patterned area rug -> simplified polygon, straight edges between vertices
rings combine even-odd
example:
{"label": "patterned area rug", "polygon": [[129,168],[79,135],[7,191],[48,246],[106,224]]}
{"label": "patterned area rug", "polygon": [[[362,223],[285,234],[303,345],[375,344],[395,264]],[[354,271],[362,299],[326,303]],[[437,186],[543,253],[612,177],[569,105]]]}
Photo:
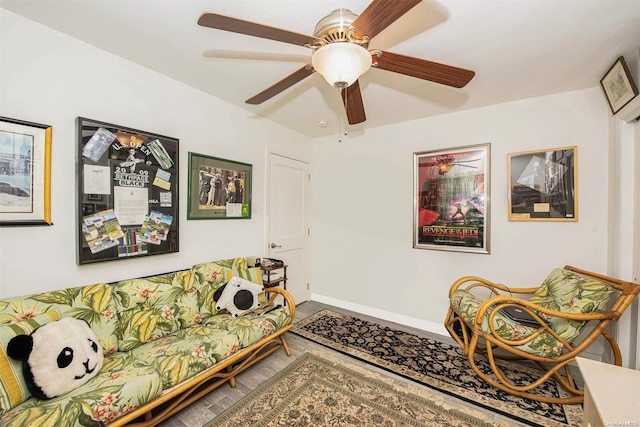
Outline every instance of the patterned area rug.
{"label": "patterned area rug", "polygon": [[[580,426],[582,422],[582,405],[550,404],[512,396],[497,389],[478,378],[469,365],[466,356],[457,345],[452,345],[421,337],[372,322],[327,310],[323,310],[297,323],[289,331],[333,349],[458,398],[533,426],[555,427]],[[508,378],[515,383],[525,383],[534,376],[537,369],[505,361],[501,364],[509,373]],[[564,390],[553,385],[540,392],[550,395],[568,396]],[[489,372],[491,367],[478,355],[478,364]]]}
{"label": "patterned area rug", "polygon": [[305,353],[276,375],[263,383],[248,395],[210,422],[205,427],[285,426],[308,427],[329,426],[369,426],[374,427],[413,426],[453,427],[472,426],[491,427],[505,425],[492,422],[481,411],[462,410],[446,405],[442,398],[410,386],[401,388],[393,384],[393,380],[383,377],[372,371],[353,366],[347,367],[341,364],[310,353]]}

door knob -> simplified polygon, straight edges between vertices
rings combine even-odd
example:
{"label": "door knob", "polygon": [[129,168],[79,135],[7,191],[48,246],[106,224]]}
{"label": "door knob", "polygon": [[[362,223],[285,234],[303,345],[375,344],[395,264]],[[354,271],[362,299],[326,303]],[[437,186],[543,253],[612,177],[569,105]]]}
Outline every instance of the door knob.
{"label": "door knob", "polygon": [[270,246],[273,250],[273,248],[279,248],[283,246],[279,245],[278,245],[274,243],[271,243]]}

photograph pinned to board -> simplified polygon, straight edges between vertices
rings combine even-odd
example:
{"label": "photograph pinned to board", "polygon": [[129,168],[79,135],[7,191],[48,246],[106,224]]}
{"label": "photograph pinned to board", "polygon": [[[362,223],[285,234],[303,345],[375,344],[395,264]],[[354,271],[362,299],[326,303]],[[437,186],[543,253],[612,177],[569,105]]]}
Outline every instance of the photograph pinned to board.
{"label": "photograph pinned to board", "polygon": [[577,166],[577,146],[562,147],[513,153],[508,153],[507,158],[509,195],[508,200],[508,221],[578,221]]}
{"label": "photograph pinned to board", "polygon": [[0,116],[0,226],[52,225],[51,214],[51,158],[52,126],[35,123]]}
{"label": "photograph pinned to board", "polygon": [[187,219],[251,219],[251,190],[252,168],[250,164],[189,152],[188,191],[188,202]]}
{"label": "photograph pinned to board", "polygon": [[489,254],[490,174],[490,144],[475,145],[414,153],[414,228],[413,247],[419,249],[428,249]]}
{"label": "photograph pinned to board", "polygon": [[602,88],[611,110],[614,115],[639,94],[638,89],[633,80],[623,56],[620,56],[603,77],[600,82]]}
{"label": "photograph pinned to board", "polygon": [[[178,175],[178,139],[78,116],[77,123],[79,169],[77,190],[78,210],[80,218],[77,255],[78,265],[141,256],[178,252]],[[115,222],[119,228],[119,233],[109,232]]]}

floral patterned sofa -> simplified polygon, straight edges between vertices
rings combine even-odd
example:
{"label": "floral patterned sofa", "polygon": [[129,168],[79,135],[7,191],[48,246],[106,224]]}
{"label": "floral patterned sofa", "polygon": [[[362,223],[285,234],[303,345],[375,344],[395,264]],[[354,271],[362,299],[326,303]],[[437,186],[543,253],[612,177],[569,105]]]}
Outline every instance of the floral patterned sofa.
{"label": "floral patterned sofa", "polygon": [[[283,334],[291,328],[296,304],[286,291],[278,287],[267,289],[270,302],[280,295],[286,304],[263,314],[234,317],[225,310],[216,311],[215,291],[235,275],[262,285],[260,270],[256,268],[248,268],[244,257],[194,265],[189,269],[150,277],[97,284],[20,297],[0,298],[0,427],[34,426],[155,425],[226,382],[235,387],[235,376],[281,347],[290,354]],[[7,342],[16,334],[29,333],[39,326],[60,318],[70,316],[86,320],[98,338],[105,354],[104,366],[98,375],[82,386],[62,396],[49,400],[39,400],[30,396],[21,374],[19,362],[12,361],[6,355]]]}

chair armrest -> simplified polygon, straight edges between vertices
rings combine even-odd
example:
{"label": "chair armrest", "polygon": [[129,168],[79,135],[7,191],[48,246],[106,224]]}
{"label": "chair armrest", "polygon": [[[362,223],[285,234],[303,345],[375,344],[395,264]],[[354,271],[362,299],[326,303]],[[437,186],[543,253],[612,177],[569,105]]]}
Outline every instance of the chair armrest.
{"label": "chair armrest", "polygon": [[538,288],[514,288],[499,284],[477,276],[464,276],[455,281],[452,285],[449,292],[449,298],[451,298],[457,289],[465,285],[464,290],[469,291],[473,288],[478,287],[489,289],[496,296],[500,295],[500,292],[511,294],[532,294],[536,292]]}
{"label": "chair armrest", "polygon": [[[520,307],[526,310],[535,318],[540,317],[535,313],[531,313],[533,311],[555,317],[578,321],[603,320],[614,320],[618,317],[616,312],[609,310],[587,313],[571,313],[552,310],[530,302],[526,300],[511,296],[500,295],[489,298],[482,303],[479,307],[474,320],[474,324],[480,325],[484,317],[490,309],[498,310],[507,305],[512,305]],[[541,326],[546,325],[542,321]]]}

